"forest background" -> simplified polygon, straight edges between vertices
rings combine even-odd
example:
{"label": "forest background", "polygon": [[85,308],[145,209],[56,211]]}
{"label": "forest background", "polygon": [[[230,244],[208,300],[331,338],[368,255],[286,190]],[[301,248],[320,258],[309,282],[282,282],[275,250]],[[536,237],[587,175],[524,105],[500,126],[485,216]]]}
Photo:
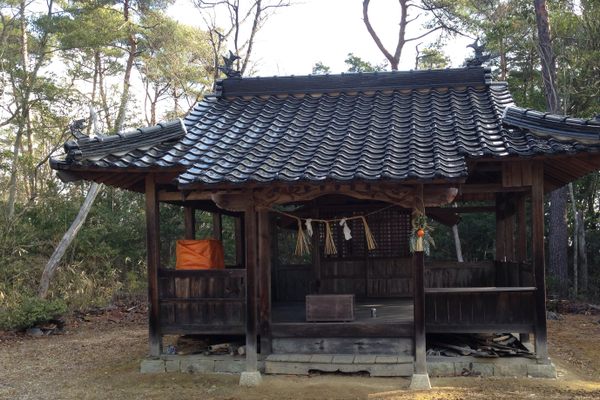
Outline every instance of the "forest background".
{"label": "forest background", "polygon": [[[181,117],[204,95],[211,92],[215,80],[222,77],[218,67],[229,50],[241,56],[236,66],[246,76],[254,75],[254,43],[262,27],[284,7],[295,7],[293,2],[270,0],[194,0],[201,27],[184,25],[168,15],[169,0],[95,0],[47,1],[0,0],[0,329],[23,328],[56,313],[102,305],[119,298],[144,297],[146,293],[145,227],[142,195],[107,187],[97,187],[98,195],[83,226],[62,257],[44,300],[38,296],[42,270],[77,214],[92,185],[85,182],[61,183],[47,165],[50,157],[59,155],[77,120],[86,134],[107,134]],[[459,38],[481,38],[492,56],[489,63],[497,80],[507,81],[518,106],[545,110],[546,105],[533,0],[452,1],[422,1],[400,0],[399,24],[420,26],[414,37],[399,36],[396,51],[387,53],[375,42],[385,56],[380,63],[371,63],[350,52],[344,62],[349,73],[397,69],[404,47],[414,49],[414,69],[451,67],[447,44]],[[547,227],[563,246],[548,249],[548,285],[552,297],[576,297],[592,301],[600,300],[600,175],[594,172],[559,192],[547,206]],[[548,1],[560,113],[590,118],[600,114],[600,1]],[[495,220],[491,214],[465,215],[458,226],[464,261],[494,259]],[[163,264],[172,264],[175,240],[183,235],[182,210],[164,205],[160,209]],[[457,259],[453,230],[437,225],[434,234],[436,245],[432,258]],[[208,237],[211,232],[211,216],[197,213],[198,237]],[[233,229],[231,221],[224,219],[226,258],[233,257]],[[357,1],[345,5],[362,9],[368,23],[369,0]],[[310,74],[329,73],[332,69],[317,59]]]}

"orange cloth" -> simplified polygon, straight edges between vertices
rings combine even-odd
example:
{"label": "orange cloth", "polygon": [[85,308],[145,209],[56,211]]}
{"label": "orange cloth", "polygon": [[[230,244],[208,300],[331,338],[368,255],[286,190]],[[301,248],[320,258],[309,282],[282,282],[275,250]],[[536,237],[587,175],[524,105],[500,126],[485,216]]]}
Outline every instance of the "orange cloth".
{"label": "orange cloth", "polygon": [[179,270],[183,269],[187,270],[204,269],[222,269],[225,267],[224,262],[224,251],[221,241],[214,239],[208,239],[204,240],[178,240],[176,246],[176,269]]}

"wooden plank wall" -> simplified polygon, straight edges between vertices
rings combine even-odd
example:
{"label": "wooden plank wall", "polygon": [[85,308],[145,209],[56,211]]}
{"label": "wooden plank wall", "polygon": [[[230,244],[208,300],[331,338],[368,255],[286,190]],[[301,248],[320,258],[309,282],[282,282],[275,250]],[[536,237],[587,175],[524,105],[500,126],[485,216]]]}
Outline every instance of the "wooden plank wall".
{"label": "wooden plank wall", "polygon": [[532,264],[527,262],[505,262],[495,261],[495,286],[504,287],[526,287],[535,285]]}
{"label": "wooden plank wall", "polygon": [[194,271],[172,270],[160,270],[159,275],[160,322],[162,332],[169,333],[226,333],[243,332],[245,317],[245,285],[246,271],[237,269],[231,270],[202,270]]}
{"label": "wooden plank wall", "polygon": [[454,261],[427,261],[425,264],[424,280],[426,288],[464,287],[478,287],[495,286],[494,261],[470,262],[465,262],[461,263]]}
{"label": "wooden plank wall", "polygon": [[327,294],[354,294],[358,297],[366,298],[387,297],[407,297],[412,295],[412,272],[410,258],[373,258],[367,259],[361,258],[359,259],[341,259],[332,260],[322,259],[320,264],[321,276],[319,283],[317,283],[312,265],[276,265],[273,275],[274,279],[273,290],[275,301],[304,301],[304,297],[308,294],[322,293]]}
{"label": "wooden plank wall", "polygon": [[431,332],[532,332],[534,322],[535,290],[517,292],[449,293],[426,293],[425,310],[425,315],[427,331]]}

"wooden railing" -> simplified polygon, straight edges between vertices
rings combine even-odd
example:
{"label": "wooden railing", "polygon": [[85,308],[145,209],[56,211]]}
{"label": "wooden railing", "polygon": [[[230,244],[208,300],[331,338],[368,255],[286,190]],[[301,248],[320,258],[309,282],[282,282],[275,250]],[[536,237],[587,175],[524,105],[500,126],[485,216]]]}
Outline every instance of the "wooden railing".
{"label": "wooden railing", "polygon": [[246,271],[242,269],[202,270],[173,270],[161,269],[158,274],[159,284],[160,325],[162,334],[243,334],[245,330],[245,287]]}
{"label": "wooden railing", "polygon": [[533,332],[535,316],[534,312],[535,300],[535,287],[471,287],[469,288],[430,288],[425,290],[426,295],[425,306],[425,318],[427,332],[475,332],[479,333],[510,332],[528,333]]}

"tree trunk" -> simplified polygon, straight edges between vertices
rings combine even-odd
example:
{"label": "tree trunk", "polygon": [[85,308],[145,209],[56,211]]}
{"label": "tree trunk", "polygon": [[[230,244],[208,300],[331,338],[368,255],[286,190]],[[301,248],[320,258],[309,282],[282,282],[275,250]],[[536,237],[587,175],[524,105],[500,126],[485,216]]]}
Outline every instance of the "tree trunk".
{"label": "tree trunk", "polygon": [[462,251],[460,238],[458,230],[458,226],[456,224],[452,226],[452,230],[454,239],[456,253],[457,261],[460,262],[464,262]]}
{"label": "tree trunk", "polygon": [[[549,268],[550,276],[556,283],[560,295],[565,297],[568,293],[567,246],[566,202],[567,188],[563,187],[552,192],[550,196],[549,247]],[[555,58],[552,46],[549,18],[545,0],[534,0],[538,37],[538,49],[540,57],[544,88],[548,112],[560,114],[560,102],[556,82],[556,69]]]}
{"label": "tree trunk", "polygon": [[578,259],[579,247],[578,242],[579,226],[578,228],[579,221],[579,217],[574,195],[573,184],[569,183],[568,187],[570,196],[573,215],[574,226],[573,231],[573,296],[577,297],[578,293]]}
{"label": "tree trunk", "polygon": [[[137,50],[137,41],[130,27],[127,28],[130,30],[128,40],[128,54],[123,81],[123,90],[121,94],[120,102],[117,117],[115,123],[115,131],[118,132],[122,130],[124,124],[126,112],[126,107],[129,99],[131,74],[136,56]],[[126,23],[129,24],[129,9],[130,7],[129,0],[125,0],[124,5],[124,18]]]}
{"label": "tree trunk", "polygon": [[20,17],[20,39],[21,49],[20,58],[22,71],[20,101],[20,118],[13,148],[12,160],[9,184],[9,192],[7,208],[7,217],[10,221],[14,217],[15,209],[17,186],[17,180],[19,155],[22,144],[22,139],[28,117],[28,111],[29,107],[28,100],[29,95],[28,84],[29,63],[28,40],[26,13],[27,1],[21,0],[19,9]]}
{"label": "tree trunk", "polygon": [[588,290],[588,260],[587,256],[586,235],[584,220],[584,216],[582,210],[578,214],[578,241],[579,263],[579,280],[578,285],[581,293],[585,295]]}
{"label": "tree trunk", "polygon": [[90,187],[90,189],[75,219],[57,246],[44,269],[40,283],[38,294],[40,298],[46,298],[48,293],[50,283],[63,256],[70,245],[83,225],[99,192],[102,190],[103,185],[94,182]]}
{"label": "tree trunk", "polygon": [[568,238],[567,229],[566,201],[568,188],[566,186],[550,193],[550,210],[549,233],[548,239],[549,245],[549,271],[551,279],[555,282],[557,294],[564,298],[568,295],[568,272],[567,251],[568,247],[567,242]]}

